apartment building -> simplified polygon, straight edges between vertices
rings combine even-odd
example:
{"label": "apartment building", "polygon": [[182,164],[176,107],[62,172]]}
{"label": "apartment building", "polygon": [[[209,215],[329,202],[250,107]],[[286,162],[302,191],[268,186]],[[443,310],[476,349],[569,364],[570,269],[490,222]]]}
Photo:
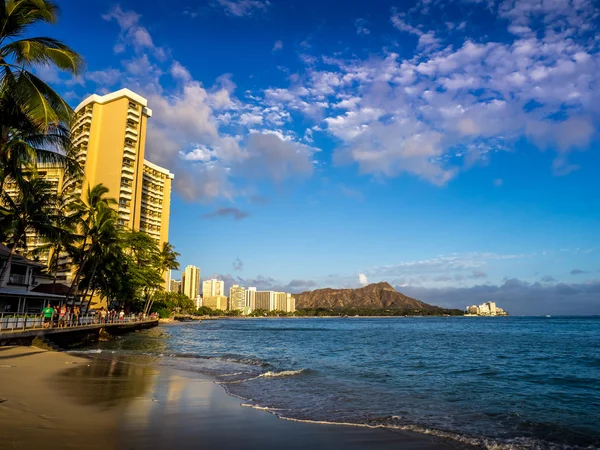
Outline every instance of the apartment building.
{"label": "apartment building", "polygon": [[255,310],[262,310],[271,311],[275,309],[275,291],[255,291]]}
{"label": "apartment building", "polygon": [[203,296],[202,303],[203,306],[216,310],[226,311],[228,308],[228,298],[223,295],[216,295],[214,296]]}
{"label": "apartment building", "polygon": [[[145,98],[127,89],[123,89],[104,95],[90,95],[76,107],[72,131],[72,141],[78,159],[84,170],[84,183],[74,183],[72,187],[76,192],[85,192],[88,187],[101,183],[109,189],[109,195],[118,201],[118,223],[125,228],[144,231],[154,238],[159,246],[168,241],[169,229],[171,185],[174,175],[167,170],[145,159],[145,149],[147,122],[152,115]],[[38,173],[50,180],[57,192],[63,190],[65,181],[63,168],[42,163],[38,168]],[[71,283],[72,275],[68,262],[65,258],[61,263],[64,269],[59,277],[61,281]],[[28,238],[28,255],[43,243],[32,233]],[[39,255],[40,261],[47,263],[50,254],[46,251]],[[7,192],[15,189],[14,183],[7,185]]]}
{"label": "apartment building", "polygon": [[274,301],[275,305],[274,309],[278,311],[289,312],[295,312],[295,300],[293,296],[289,293],[281,292],[274,292]]}
{"label": "apartment building", "polygon": [[192,300],[196,300],[200,293],[200,268],[196,267],[192,265],[187,265],[182,275],[181,284],[181,293],[187,296]]}
{"label": "apartment building", "polygon": [[256,287],[249,287],[249,288],[245,290],[245,308],[248,310],[246,311],[250,312],[257,308],[255,308],[255,295],[257,290]]}
{"label": "apartment building", "polygon": [[230,288],[229,303],[229,310],[235,310],[248,313],[245,306],[245,294],[246,290],[242,287],[238,285],[234,285]]}
{"label": "apartment building", "polygon": [[204,281],[202,285],[202,294],[203,298],[209,297],[220,296],[225,296],[224,281],[215,279],[210,279]]}

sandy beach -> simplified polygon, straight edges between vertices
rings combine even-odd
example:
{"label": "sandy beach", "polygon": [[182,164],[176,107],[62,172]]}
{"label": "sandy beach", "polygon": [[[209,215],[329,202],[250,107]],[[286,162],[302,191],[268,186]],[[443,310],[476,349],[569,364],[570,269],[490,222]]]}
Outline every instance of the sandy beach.
{"label": "sandy beach", "polygon": [[48,352],[31,347],[2,347],[0,353],[0,449],[109,449],[123,450],[176,448],[181,449],[211,449],[278,448],[297,449],[314,448],[343,449],[391,448],[417,449],[457,448],[454,444],[428,436],[341,425],[323,425],[282,420],[266,412],[240,406],[241,401],[226,394],[223,388],[204,375],[147,364],[135,364],[106,360],[75,357],[67,353]]}

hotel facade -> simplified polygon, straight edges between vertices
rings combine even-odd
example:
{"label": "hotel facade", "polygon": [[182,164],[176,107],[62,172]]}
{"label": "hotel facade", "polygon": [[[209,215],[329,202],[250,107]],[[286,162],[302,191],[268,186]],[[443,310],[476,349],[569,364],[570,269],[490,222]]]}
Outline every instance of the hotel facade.
{"label": "hotel facade", "polygon": [[[145,148],[147,123],[152,114],[145,98],[127,89],[121,90],[102,96],[94,94],[85,99],[76,107],[71,136],[77,159],[83,168],[84,176],[82,183],[65,179],[63,167],[44,163],[38,166],[38,174],[50,181],[56,194],[67,188],[82,194],[84,199],[88,187],[101,183],[109,189],[108,196],[117,200],[118,224],[125,228],[142,231],[152,236],[159,246],[168,241],[170,210],[171,186],[174,175],[167,170],[145,159]],[[69,284],[74,276],[68,260],[63,258],[57,280]],[[35,251],[45,243],[32,233],[27,235],[28,243],[28,253]],[[47,263],[50,256],[47,250],[38,254],[41,262]],[[6,188],[9,195],[17,188],[13,183],[9,183]]]}
{"label": "hotel facade", "polygon": [[200,277],[201,273],[199,268],[192,265],[187,265],[182,275],[181,284],[181,293],[187,296],[192,300],[196,301],[199,296],[200,290]]}

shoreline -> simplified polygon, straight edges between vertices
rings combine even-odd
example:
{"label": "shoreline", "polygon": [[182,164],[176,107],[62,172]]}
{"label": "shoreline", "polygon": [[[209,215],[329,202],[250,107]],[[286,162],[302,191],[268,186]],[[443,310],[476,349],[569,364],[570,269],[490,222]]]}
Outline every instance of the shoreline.
{"label": "shoreline", "polygon": [[245,407],[210,376],[153,364],[138,364],[100,358],[77,356],[69,353],[49,352],[32,347],[0,347],[0,374],[3,381],[0,386],[0,421],[3,425],[0,442],[0,448],[113,449],[161,449],[176,445],[178,449],[197,448],[202,441],[202,448],[304,448],[309,447],[334,449],[351,448],[393,449],[399,446],[410,449],[443,449],[468,447],[449,440],[414,432],[348,424],[320,423],[288,419],[251,407]]}

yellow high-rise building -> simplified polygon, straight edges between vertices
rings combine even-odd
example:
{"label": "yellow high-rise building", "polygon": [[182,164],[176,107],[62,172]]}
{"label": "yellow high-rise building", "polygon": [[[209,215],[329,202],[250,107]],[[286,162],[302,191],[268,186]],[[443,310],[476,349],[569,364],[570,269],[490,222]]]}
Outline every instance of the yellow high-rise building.
{"label": "yellow high-rise building", "polygon": [[182,275],[181,284],[181,292],[192,300],[196,300],[200,293],[200,268],[196,267],[192,265],[188,265],[185,269]]}
{"label": "yellow high-rise building", "polygon": [[119,224],[128,228],[146,232],[155,238],[160,245],[168,240],[170,198],[172,174],[167,170],[145,160],[145,146],[147,123],[148,118],[152,117],[152,111],[148,108],[146,99],[126,88],[103,96],[92,95],[84,100],[75,108],[76,116],[72,132],[73,144],[77,151],[79,160],[84,167],[86,184],[93,186],[100,182],[109,189],[109,194],[118,200]]}
{"label": "yellow high-rise building", "polygon": [[[72,143],[77,153],[77,158],[84,170],[83,184],[76,188],[84,197],[88,187],[101,183],[109,189],[108,195],[118,201],[118,221],[121,226],[130,229],[144,231],[154,238],[159,246],[168,241],[169,229],[171,185],[174,175],[167,170],[145,159],[145,146],[147,121],[152,115],[145,98],[127,89],[120,90],[103,96],[94,94],[82,101],[75,109],[74,123],[71,131]],[[38,174],[44,176],[54,184],[57,192],[63,189],[64,171],[61,167],[41,163],[38,168]],[[28,254],[42,243],[33,233],[28,239]],[[72,273],[63,273],[60,277],[61,281],[71,283]],[[41,261],[47,262],[49,255],[45,252],[39,255]],[[14,183],[7,183],[7,192],[15,189]]]}

